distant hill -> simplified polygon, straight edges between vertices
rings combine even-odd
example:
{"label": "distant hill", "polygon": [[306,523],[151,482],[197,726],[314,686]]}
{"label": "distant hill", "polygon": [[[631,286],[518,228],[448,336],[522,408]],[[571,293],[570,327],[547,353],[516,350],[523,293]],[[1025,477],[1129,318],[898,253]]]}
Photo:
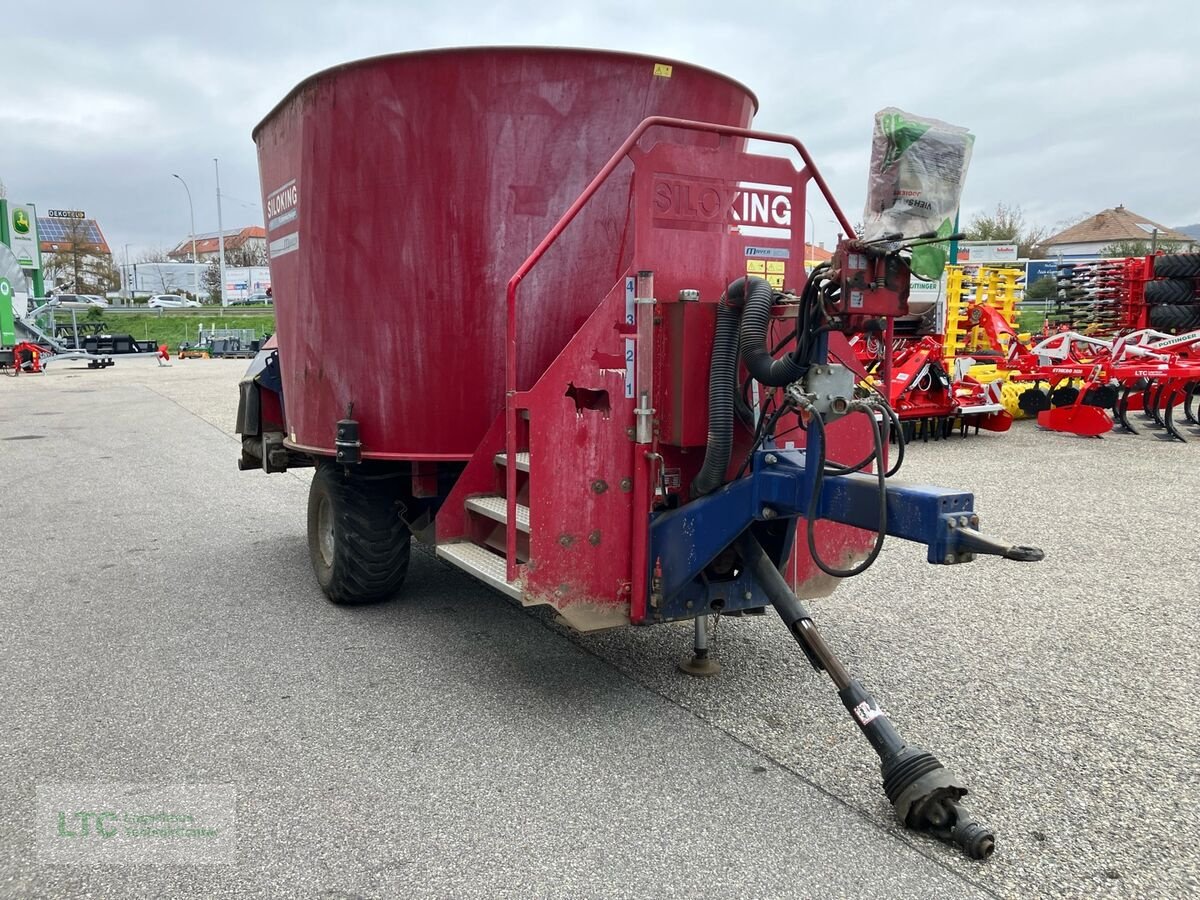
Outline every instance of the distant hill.
{"label": "distant hill", "polygon": [[1200,224],[1190,225],[1174,229],[1185,234],[1194,239],[1200,242]]}

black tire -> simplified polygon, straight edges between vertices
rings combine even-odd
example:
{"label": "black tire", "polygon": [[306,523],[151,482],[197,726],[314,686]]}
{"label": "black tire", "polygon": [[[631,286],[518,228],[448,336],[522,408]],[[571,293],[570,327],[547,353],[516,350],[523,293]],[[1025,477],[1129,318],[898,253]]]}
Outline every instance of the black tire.
{"label": "black tire", "polygon": [[1194,306],[1164,305],[1152,307],[1149,312],[1150,325],[1155,328],[1165,330],[1188,331],[1200,328],[1200,307]]}
{"label": "black tire", "polygon": [[1147,282],[1145,288],[1145,299],[1148,304],[1183,305],[1193,303],[1195,299],[1195,291],[1193,283],[1190,279],[1170,278],[1168,279]]}
{"label": "black tire", "polygon": [[1155,257],[1154,269],[1156,277],[1173,278],[1189,278],[1200,277],[1200,253],[1191,253],[1187,254],[1169,254]]}
{"label": "black tire", "polygon": [[394,486],[398,479],[346,477],[341,467],[323,462],[316,469],[309,492],[307,522],[308,546],[314,573],[324,593],[334,603],[348,605],[372,603],[391,599],[402,585],[409,565],[411,533],[402,518],[404,503]]}

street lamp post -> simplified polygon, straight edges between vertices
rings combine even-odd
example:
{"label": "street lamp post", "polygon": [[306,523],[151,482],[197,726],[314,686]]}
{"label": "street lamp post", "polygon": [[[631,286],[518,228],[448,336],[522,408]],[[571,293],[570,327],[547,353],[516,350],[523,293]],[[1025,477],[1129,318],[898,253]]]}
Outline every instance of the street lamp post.
{"label": "street lamp post", "polygon": [[815,240],[815,225],[811,210],[806,209],[805,211],[808,217],[809,225],[809,232],[807,240],[805,242],[805,265],[806,269],[810,268],[810,264],[813,260]]}
{"label": "street lamp post", "polygon": [[218,223],[219,264],[221,283],[221,303],[223,307],[228,306],[226,277],[224,235],[223,231],[218,158],[213,158],[216,177],[216,188]]}
{"label": "street lamp post", "polygon": [[196,236],[194,220],[194,210],[190,190],[182,177],[176,173],[172,176],[179,180],[184,187],[188,198],[191,229],[191,246],[192,250],[191,259],[193,267],[193,277],[195,298],[198,302],[200,295],[199,288],[199,273],[196,267],[198,261],[196,257]]}
{"label": "street lamp post", "polygon": [[123,280],[124,293],[127,305],[132,306],[132,287],[129,279],[130,275],[129,252],[130,243],[124,244],[124,256],[125,262]]}

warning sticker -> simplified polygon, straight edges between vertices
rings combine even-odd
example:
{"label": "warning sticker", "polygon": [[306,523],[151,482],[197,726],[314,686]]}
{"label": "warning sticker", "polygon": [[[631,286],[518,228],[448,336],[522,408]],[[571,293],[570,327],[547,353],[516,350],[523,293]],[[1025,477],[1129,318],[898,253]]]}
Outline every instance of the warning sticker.
{"label": "warning sticker", "polygon": [[653,72],[654,76],[668,78],[672,76],[673,67],[671,65],[660,63],[655,63]]}
{"label": "warning sticker", "polygon": [[746,274],[761,277],[765,277],[772,288],[779,291],[783,290],[787,264],[779,260],[746,259]]}

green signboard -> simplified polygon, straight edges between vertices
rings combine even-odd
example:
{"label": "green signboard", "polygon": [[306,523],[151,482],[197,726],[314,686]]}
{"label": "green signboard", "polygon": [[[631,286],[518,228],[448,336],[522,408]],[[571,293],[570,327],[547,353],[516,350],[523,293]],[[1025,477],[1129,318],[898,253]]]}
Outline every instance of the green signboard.
{"label": "green signboard", "polygon": [[0,347],[13,347],[16,341],[15,334],[13,301],[14,287],[7,277],[0,276]]}
{"label": "green signboard", "polygon": [[[32,282],[33,295],[40,297],[45,293],[42,273],[36,209],[33,204],[14,204],[5,199],[0,199],[0,242],[10,248],[20,267]],[[11,282],[10,287],[18,293],[25,293],[26,285],[23,280],[20,284]]]}

